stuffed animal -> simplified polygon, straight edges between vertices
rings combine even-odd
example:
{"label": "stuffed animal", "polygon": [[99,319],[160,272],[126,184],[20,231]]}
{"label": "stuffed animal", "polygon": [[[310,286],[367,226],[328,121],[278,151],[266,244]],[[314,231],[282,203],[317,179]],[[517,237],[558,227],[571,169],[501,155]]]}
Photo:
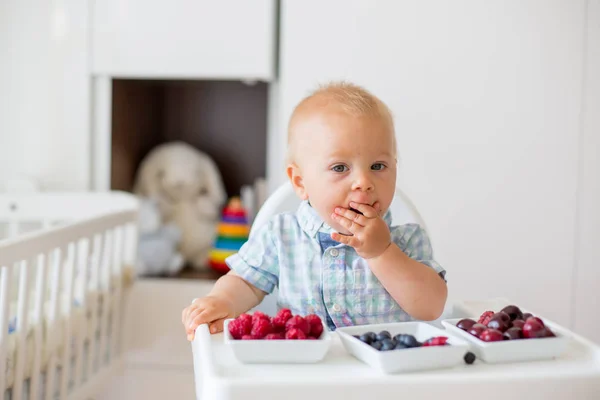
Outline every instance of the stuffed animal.
{"label": "stuffed animal", "polygon": [[208,255],[215,237],[220,210],[226,199],[226,194],[220,173],[214,161],[206,154],[183,142],[170,142],[155,147],[141,162],[134,189],[135,193],[141,196],[156,198],[165,224],[172,223],[181,230],[181,240],[179,249],[185,261],[198,270],[207,270]]}
{"label": "stuffed animal", "polygon": [[138,228],[139,232],[137,266],[137,275],[142,276],[173,275],[179,272],[184,267],[184,261],[183,257],[177,250],[181,237],[181,233],[178,227],[172,224],[164,225],[162,224],[160,212],[157,201],[149,198],[140,198]]}

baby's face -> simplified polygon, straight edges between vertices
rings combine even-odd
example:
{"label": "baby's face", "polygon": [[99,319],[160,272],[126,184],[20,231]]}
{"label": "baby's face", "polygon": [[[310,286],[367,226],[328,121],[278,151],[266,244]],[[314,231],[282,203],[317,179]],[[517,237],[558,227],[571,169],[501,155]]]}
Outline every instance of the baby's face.
{"label": "baby's face", "polygon": [[347,230],[335,222],[331,216],[336,207],[350,208],[350,202],[362,203],[374,207],[382,215],[389,208],[394,195],[396,179],[396,160],[392,126],[380,118],[350,116],[342,112],[330,112],[326,114],[313,115],[299,125],[296,134],[298,139],[295,153],[305,192],[305,196],[327,224],[342,234],[351,234]]}

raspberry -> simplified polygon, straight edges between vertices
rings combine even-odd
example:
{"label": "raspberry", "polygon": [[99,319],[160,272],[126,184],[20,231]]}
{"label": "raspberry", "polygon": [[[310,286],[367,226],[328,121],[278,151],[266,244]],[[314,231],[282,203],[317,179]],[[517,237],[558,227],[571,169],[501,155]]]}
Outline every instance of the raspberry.
{"label": "raspberry", "polygon": [[318,338],[320,337],[323,331],[323,326],[322,321],[319,316],[316,315],[316,314],[312,314],[305,317],[305,320],[309,323],[310,329],[309,335],[313,337]]}
{"label": "raspberry", "polygon": [[265,319],[270,320],[269,316],[259,311],[255,311],[252,316],[252,324],[254,325],[258,319]]}
{"label": "raspberry", "polygon": [[299,329],[295,328],[291,328],[286,332],[285,337],[286,339],[293,340],[302,340],[307,338],[303,331]]}
{"label": "raspberry", "polygon": [[491,318],[495,313],[492,311],[484,311],[479,318],[478,323],[480,323],[487,326],[487,325]]}
{"label": "raspberry", "polygon": [[269,333],[263,338],[266,340],[281,340],[285,339],[284,334],[282,333]]}
{"label": "raspberry", "polygon": [[254,336],[250,335],[243,335],[241,338],[241,340],[255,340],[256,338]]}
{"label": "raspberry", "polygon": [[249,334],[250,332],[246,330],[245,323],[241,320],[236,319],[229,322],[228,327],[229,332],[234,339],[240,339],[245,335]]}
{"label": "raspberry", "polygon": [[[310,326],[307,320],[300,316],[295,316],[291,318],[286,322],[286,331],[288,331],[292,329],[299,329],[305,335],[303,336],[308,336],[308,335],[310,331]],[[286,336],[287,338],[287,333]]]}
{"label": "raspberry", "polygon": [[286,324],[287,321],[292,318],[292,314],[290,310],[288,309],[283,309],[279,311],[275,317],[273,317],[272,322],[275,332],[285,332],[285,328]]}
{"label": "raspberry", "polygon": [[239,320],[244,328],[245,334],[250,334],[252,327],[252,316],[248,314],[240,314],[235,320]]}
{"label": "raspberry", "polygon": [[273,332],[273,328],[270,320],[262,318],[258,318],[255,322],[252,327],[251,334],[254,338],[260,339],[264,338],[268,334]]}
{"label": "raspberry", "polygon": [[424,347],[429,346],[445,346],[448,339],[448,337],[443,336],[439,336],[437,337],[433,337],[424,342],[423,345]]}

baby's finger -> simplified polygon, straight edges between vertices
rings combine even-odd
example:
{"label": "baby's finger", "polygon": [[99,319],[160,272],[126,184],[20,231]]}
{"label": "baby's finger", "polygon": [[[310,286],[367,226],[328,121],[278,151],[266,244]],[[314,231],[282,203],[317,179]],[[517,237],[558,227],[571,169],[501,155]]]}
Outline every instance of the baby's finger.
{"label": "baby's finger", "polygon": [[376,218],[378,215],[377,211],[371,206],[366,204],[351,202],[349,206],[361,212],[365,217],[370,218]]}
{"label": "baby's finger", "polygon": [[347,218],[334,213],[333,215],[332,213],[332,218],[338,222],[339,224],[348,229],[351,233],[355,234],[363,227],[354,221]]}
{"label": "baby's finger", "polygon": [[210,333],[213,334],[218,333],[223,331],[224,325],[224,319],[220,319],[210,324],[209,329],[210,327]]}
{"label": "baby's finger", "polygon": [[336,207],[335,209],[335,213],[352,221],[358,224],[359,225],[364,227],[367,221],[367,219],[362,215],[349,209],[344,208],[340,207]]}
{"label": "baby's finger", "polygon": [[355,238],[357,237],[351,236],[342,235],[334,231],[331,235],[332,239],[341,243],[348,245],[352,247],[356,247],[359,243],[358,239]]}
{"label": "baby's finger", "polygon": [[188,333],[194,329],[195,329],[192,325],[192,321],[195,321],[193,320],[205,310],[200,308],[195,308],[189,315],[187,319],[187,323],[186,325]]}

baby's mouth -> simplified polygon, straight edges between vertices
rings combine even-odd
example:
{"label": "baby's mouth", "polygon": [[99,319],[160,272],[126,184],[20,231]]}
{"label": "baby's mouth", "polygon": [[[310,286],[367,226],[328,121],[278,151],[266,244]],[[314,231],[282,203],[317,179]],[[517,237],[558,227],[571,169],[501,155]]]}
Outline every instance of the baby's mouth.
{"label": "baby's mouth", "polygon": [[363,215],[365,215],[362,212],[354,208],[350,207],[349,208],[350,210],[358,214]]}

